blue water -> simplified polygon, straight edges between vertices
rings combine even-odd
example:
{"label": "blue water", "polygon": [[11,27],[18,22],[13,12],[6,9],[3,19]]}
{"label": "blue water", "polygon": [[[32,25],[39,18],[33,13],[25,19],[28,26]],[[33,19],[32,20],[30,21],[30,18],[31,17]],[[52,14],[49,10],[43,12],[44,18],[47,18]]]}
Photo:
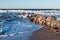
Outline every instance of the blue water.
{"label": "blue water", "polygon": [[[31,37],[34,31],[38,30],[42,28],[42,26],[38,24],[33,23],[35,22],[30,22],[29,23],[28,18],[19,17],[18,15],[21,15],[17,13],[11,13],[7,12],[9,13],[0,13],[0,16],[3,16],[1,17],[0,18],[0,40],[29,40]],[[59,19],[60,15],[43,15],[47,17],[48,16],[55,16],[57,19],[58,17]],[[30,13],[29,15],[31,15]],[[1,30],[2,30],[2,31],[1,32]]]}
{"label": "blue water", "polygon": [[[33,32],[40,29],[41,27],[42,29],[42,26],[34,23],[33,22],[29,22],[27,18],[19,17],[17,16],[20,14],[16,13],[0,13],[0,16],[4,16],[2,17],[0,17],[0,40],[29,40],[32,35]],[[1,30],[2,30],[2,31],[1,32]]]}

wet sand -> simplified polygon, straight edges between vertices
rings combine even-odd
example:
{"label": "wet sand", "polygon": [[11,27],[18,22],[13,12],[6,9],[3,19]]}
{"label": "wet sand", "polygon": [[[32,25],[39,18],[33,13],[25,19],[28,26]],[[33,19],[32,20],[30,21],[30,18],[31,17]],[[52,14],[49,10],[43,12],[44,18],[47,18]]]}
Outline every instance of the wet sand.
{"label": "wet sand", "polygon": [[60,35],[57,35],[49,30],[48,31],[46,27],[43,27],[43,28],[34,32],[33,33],[33,34],[30,40],[60,40]]}

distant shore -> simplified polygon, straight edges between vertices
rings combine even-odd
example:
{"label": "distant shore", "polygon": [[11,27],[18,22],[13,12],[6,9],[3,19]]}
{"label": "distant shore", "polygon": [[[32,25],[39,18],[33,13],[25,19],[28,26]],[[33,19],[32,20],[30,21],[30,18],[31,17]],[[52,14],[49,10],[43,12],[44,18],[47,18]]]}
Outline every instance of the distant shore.
{"label": "distant shore", "polygon": [[32,8],[24,9],[12,9],[2,8],[4,9],[0,8],[0,10],[60,10],[60,9],[30,9]]}

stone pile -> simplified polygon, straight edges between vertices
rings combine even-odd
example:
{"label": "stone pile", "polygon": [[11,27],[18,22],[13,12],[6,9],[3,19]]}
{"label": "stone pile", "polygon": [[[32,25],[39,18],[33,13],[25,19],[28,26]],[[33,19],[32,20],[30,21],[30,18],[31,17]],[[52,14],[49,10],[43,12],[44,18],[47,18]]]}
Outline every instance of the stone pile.
{"label": "stone pile", "polygon": [[59,34],[60,30],[60,18],[57,18],[53,16],[50,16],[46,17],[40,14],[37,14],[32,17],[30,18],[29,19],[30,22],[36,22],[34,23],[39,24],[45,27],[46,27],[53,32],[56,33],[58,32]]}

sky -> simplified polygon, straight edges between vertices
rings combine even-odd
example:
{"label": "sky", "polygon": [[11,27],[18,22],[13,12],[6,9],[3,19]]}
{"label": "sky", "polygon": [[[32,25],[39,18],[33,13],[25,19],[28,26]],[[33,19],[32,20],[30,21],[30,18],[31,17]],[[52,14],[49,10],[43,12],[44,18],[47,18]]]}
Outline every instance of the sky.
{"label": "sky", "polygon": [[44,9],[48,8],[52,8],[55,9],[53,8],[57,9],[55,8],[60,9],[60,0],[0,0],[0,8],[35,8],[42,9],[46,8]]}

